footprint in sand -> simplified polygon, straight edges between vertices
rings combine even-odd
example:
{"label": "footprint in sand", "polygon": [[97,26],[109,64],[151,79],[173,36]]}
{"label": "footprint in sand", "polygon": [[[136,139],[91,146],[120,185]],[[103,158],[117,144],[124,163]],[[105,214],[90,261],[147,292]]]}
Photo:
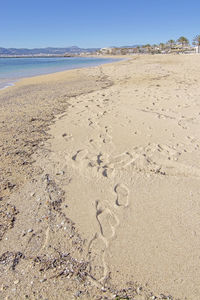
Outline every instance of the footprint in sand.
{"label": "footprint in sand", "polygon": [[105,166],[103,170],[102,174],[104,177],[111,178],[113,177],[115,173],[115,169],[113,168],[108,168]]}
{"label": "footprint in sand", "polygon": [[85,149],[81,150],[78,150],[76,154],[72,157],[73,160],[77,162],[81,162],[85,157],[86,159],[86,157],[88,153],[89,152]]}
{"label": "footprint in sand", "polygon": [[102,141],[104,144],[111,143],[112,139],[107,133],[107,135],[103,134],[99,134],[101,135],[99,136]]}
{"label": "footprint in sand", "polygon": [[115,237],[116,229],[119,224],[119,220],[112,212],[109,208],[99,201],[97,199],[96,204],[96,217],[99,227],[99,232],[96,232],[93,238],[90,242],[88,248],[88,254],[90,262],[90,271],[94,280],[104,284],[109,276],[109,269],[107,264],[106,259],[109,254],[109,242]]}
{"label": "footprint in sand", "polygon": [[65,141],[69,142],[68,141],[73,139],[73,138],[72,134],[63,133],[62,136],[65,140]]}
{"label": "footprint in sand", "polygon": [[94,121],[90,118],[88,119],[89,123],[89,126],[94,129],[98,129],[99,127],[99,125]]}
{"label": "footprint in sand", "polygon": [[41,229],[40,231],[34,232],[31,235],[28,240],[27,244],[27,248],[31,255],[36,255],[38,254],[40,250],[44,249],[47,243],[48,239],[48,232],[44,233]]}
{"label": "footprint in sand", "polygon": [[96,234],[89,244],[88,249],[88,256],[90,263],[89,267],[90,269],[90,273],[95,280],[99,281],[104,280],[107,274],[107,268],[105,260],[105,245],[103,241],[99,238],[97,234]]}
{"label": "footprint in sand", "polygon": [[117,218],[111,211],[109,208],[104,208],[99,201],[96,201],[96,217],[99,224],[100,230],[101,235],[105,238],[104,241],[107,247],[108,241],[108,240],[113,238],[115,235],[116,228],[119,223],[119,222]]}
{"label": "footprint in sand", "polygon": [[110,167],[114,166],[114,168],[119,168],[117,169],[122,168],[128,166],[133,160],[133,155],[128,152],[124,152],[126,153],[123,153],[117,156],[112,158],[110,161]]}
{"label": "footprint in sand", "polygon": [[117,184],[114,189],[114,191],[115,191],[117,195],[116,202],[115,202],[117,206],[126,207],[129,205],[129,191],[127,187],[123,184]]}

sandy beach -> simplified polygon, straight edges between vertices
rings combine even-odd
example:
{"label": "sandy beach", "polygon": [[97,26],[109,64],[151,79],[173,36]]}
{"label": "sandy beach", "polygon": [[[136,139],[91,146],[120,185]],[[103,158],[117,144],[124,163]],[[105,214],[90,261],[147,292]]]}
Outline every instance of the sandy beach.
{"label": "sandy beach", "polygon": [[199,55],[141,55],[131,57],[127,60],[86,69],[80,69],[24,79],[7,89],[0,91],[0,240],[0,299],[124,299],[147,300],[159,299],[182,300],[200,300],[200,129],[200,90]]}

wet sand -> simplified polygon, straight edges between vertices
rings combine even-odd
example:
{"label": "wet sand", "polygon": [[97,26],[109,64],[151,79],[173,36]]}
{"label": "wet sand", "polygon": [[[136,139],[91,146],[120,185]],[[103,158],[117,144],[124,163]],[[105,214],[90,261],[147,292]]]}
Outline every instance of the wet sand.
{"label": "wet sand", "polygon": [[2,281],[1,291],[3,299],[74,299],[79,297],[83,299],[160,299],[179,299],[197,300],[200,296],[200,277],[199,256],[200,229],[199,222],[200,206],[199,202],[200,172],[200,139],[199,126],[200,120],[199,55],[149,55],[133,57],[129,60],[87,69],[76,70],[26,79],[20,82],[15,86],[0,92],[1,122],[0,166],[1,172],[1,208],[0,219],[1,223],[0,266]]}

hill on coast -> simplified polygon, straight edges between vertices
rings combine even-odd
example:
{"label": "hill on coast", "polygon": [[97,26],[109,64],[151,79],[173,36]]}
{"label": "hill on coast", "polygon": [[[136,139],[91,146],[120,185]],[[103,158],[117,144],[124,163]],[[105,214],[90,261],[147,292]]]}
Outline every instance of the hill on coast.
{"label": "hill on coast", "polygon": [[52,47],[40,48],[36,48],[32,49],[24,48],[16,49],[18,48],[6,48],[0,47],[0,55],[37,55],[41,54],[56,55],[61,55],[67,53],[72,53],[93,52],[99,49],[95,48],[80,48],[76,46],[70,46],[72,47],[60,48]]}

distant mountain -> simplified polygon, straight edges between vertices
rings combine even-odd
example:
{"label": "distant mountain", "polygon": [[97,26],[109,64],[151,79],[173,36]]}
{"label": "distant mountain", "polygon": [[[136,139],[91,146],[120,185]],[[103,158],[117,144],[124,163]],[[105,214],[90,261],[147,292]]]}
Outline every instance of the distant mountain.
{"label": "distant mountain", "polygon": [[135,48],[139,46],[142,46],[140,45],[136,44],[138,45],[125,46],[121,46],[117,47],[113,46],[112,48]]}
{"label": "distant mountain", "polygon": [[41,48],[36,48],[32,49],[22,48],[19,49],[15,48],[4,48],[0,47],[0,55],[43,55],[61,55],[67,53],[78,54],[84,52],[84,53],[89,52],[93,52],[99,49],[100,48],[80,48],[76,46],[70,46],[72,47],[60,48],[53,47]]}
{"label": "distant mountain", "polygon": [[135,48],[139,46],[142,46],[140,45],[133,45],[131,46],[122,46],[119,48]]}

